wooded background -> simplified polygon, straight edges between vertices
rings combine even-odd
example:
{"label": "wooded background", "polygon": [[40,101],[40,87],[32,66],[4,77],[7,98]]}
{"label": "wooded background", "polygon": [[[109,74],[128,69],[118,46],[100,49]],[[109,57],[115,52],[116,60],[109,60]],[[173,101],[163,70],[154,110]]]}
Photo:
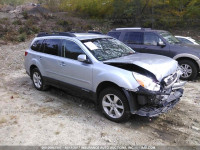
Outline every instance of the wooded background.
{"label": "wooded background", "polygon": [[70,13],[79,15],[87,19],[100,19],[107,20],[108,23],[118,26],[120,25],[122,26],[126,25],[127,26],[137,26],[157,28],[162,29],[179,28],[200,29],[200,0],[0,0],[0,4],[7,4],[18,5],[27,2],[34,2],[43,4],[51,10],[54,11],[65,11]]}

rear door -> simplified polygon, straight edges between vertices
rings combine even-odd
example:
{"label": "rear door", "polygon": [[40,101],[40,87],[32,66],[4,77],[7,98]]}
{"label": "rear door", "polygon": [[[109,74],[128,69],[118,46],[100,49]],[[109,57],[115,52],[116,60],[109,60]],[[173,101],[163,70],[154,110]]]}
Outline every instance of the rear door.
{"label": "rear door", "polygon": [[45,75],[43,75],[49,79],[53,79],[50,81],[58,80],[61,72],[60,73],[59,66],[59,59],[61,54],[60,50],[60,46],[61,40],[59,39],[45,39],[42,46],[43,51],[44,52],[40,54],[39,59],[43,69],[44,69],[45,73]]}
{"label": "rear door", "polygon": [[144,43],[141,47],[142,51],[141,49],[141,52],[146,53],[157,54],[162,55],[169,56],[169,49],[170,49],[168,45],[163,46],[159,46],[158,44],[159,42],[163,42],[164,44],[164,41],[156,34],[152,32],[145,32],[144,35]]}
{"label": "rear door", "polygon": [[134,50],[138,52],[142,52],[141,46],[143,43],[143,34],[145,33],[141,32],[125,32],[124,35],[123,42]]}

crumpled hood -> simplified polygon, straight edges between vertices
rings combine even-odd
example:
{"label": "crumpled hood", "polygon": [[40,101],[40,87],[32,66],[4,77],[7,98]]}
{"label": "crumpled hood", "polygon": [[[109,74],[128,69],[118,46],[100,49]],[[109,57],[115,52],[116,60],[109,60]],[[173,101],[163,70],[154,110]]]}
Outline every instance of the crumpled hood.
{"label": "crumpled hood", "polygon": [[133,64],[143,68],[149,71],[155,75],[158,81],[160,81],[165,77],[173,73],[177,70],[178,65],[177,61],[174,60],[168,57],[163,56],[159,55],[151,54],[135,53],[135,54],[127,56],[117,58],[105,61],[105,63],[124,63]]}

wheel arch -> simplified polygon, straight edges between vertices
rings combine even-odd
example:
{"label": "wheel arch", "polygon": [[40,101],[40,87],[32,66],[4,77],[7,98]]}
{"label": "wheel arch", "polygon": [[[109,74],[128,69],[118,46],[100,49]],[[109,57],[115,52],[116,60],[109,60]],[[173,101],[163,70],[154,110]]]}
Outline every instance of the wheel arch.
{"label": "wheel arch", "polygon": [[33,69],[38,68],[37,66],[33,64],[33,65],[30,66],[30,76],[32,80],[32,73]]}
{"label": "wheel arch", "polygon": [[137,100],[136,95],[135,95],[129,91],[128,91],[114,83],[109,81],[103,81],[105,82],[101,82],[98,86],[96,91],[97,103],[99,106],[99,96],[101,91],[103,91],[103,89],[110,87],[114,87],[120,90],[125,97],[126,97],[129,104],[129,107],[132,114],[134,114],[134,113],[138,108]]}
{"label": "wheel arch", "polygon": [[176,59],[178,62],[182,60],[189,60],[193,62],[196,66],[198,69],[199,71],[200,69],[200,67],[196,60],[190,57],[180,57]]}
{"label": "wheel arch", "polygon": [[104,89],[110,87],[114,87],[118,89],[120,89],[120,91],[123,91],[121,87],[114,83],[110,81],[104,81],[102,82],[98,85],[96,90],[97,98],[98,100],[100,92]]}
{"label": "wheel arch", "polygon": [[178,60],[176,61],[185,60],[191,60],[193,63],[194,61],[194,63],[200,71],[200,63],[197,62],[200,62],[200,59],[196,56],[192,54],[184,53],[181,54],[179,54],[173,57],[173,59]]}

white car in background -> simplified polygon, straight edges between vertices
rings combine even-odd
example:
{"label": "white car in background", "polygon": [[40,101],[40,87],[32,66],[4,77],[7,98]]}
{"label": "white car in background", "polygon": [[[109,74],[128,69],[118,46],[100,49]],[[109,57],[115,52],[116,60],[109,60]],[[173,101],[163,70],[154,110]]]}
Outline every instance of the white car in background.
{"label": "white car in background", "polygon": [[183,43],[196,45],[200,45],[200,42],[199,42],[195,40],[190,37],[179,36],[175,36],[177,39]]}

